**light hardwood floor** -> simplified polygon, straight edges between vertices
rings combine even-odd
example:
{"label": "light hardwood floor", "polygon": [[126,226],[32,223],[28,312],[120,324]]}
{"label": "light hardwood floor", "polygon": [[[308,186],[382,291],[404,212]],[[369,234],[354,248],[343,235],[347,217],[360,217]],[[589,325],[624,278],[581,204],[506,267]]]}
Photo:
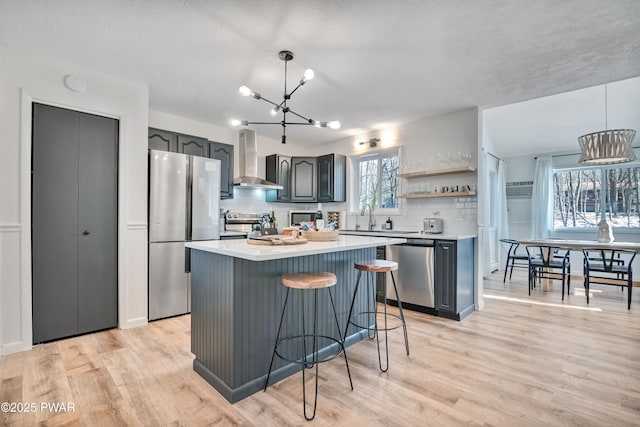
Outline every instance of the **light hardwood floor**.
{"label": "light hardwood floor", "polygon": [[[404,355],[401,329],[392,333],[389,373],[378,373],[375,343],[367,340],[347,349],[355,391],[350,391],[342,357],[320,366],[318,413],[312,425],[448,426],[455,425],[530,426],[640,426],[640,290],[635,289],[631,310],[626,310],[626,294],[611,286],[594,286],[592,303],[587,307],[581,284],[573,282],[571,295],[562,304],[558,283],[546,294],[538,287],[529,299],[524,273],[515,271],[513,280],[503,285],[500,271],[485,283],[485,309],[458,322],[407,311],[411,356]],[[35,402],[39,408],[35,413],[16,414],[0,413],[0,425],[80,425],[95,426],[150,425],[226,425],[269,426],[306,425],[302,413],[300,373],[231,406],[192,370],[193,355],[189,351],[189,315],[155,322],[136,329],[106,331],[38,346],[30,351],[0,358],[0,402]],[[73,402],[76,412],[40,411],[40,402]]]}

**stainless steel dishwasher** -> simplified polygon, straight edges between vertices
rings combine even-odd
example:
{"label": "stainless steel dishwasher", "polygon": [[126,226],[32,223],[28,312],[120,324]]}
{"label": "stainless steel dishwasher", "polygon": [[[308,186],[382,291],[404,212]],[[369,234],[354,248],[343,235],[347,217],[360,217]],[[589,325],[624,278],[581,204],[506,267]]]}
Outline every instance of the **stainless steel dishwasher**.
{"label": "stainless steel dishwasher", "polygon": [[[394,274],[399,295],[403,304],[409,304],[422,307],[434,308],[434,239],[407,239],[405,244],[387,246],[387,259],[397,262],[399,268]],[[395,302],[395,295],[391,278],[387,277],[386,283],[387,287],[387,298]]]}

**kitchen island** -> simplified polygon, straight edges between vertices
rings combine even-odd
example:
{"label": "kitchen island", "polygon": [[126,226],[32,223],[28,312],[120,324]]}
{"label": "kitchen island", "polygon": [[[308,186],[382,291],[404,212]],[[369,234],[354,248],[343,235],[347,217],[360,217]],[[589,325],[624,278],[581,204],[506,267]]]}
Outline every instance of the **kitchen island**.
{"label": "kitchen island", "polygon": [[[328,271],[336,274],[338,283],[332,290],[341,329],[345,326],[357,275],[353,263],[376,258],[376,247],[404,243],[406,239],[357,236],[339,236],[337,241],[319,242],[311,241],[303,245],[251,246],[244,240],[190,242],[185,245],[191,249],[191,351],[195,354],[194,369],[232,404],[264,388],[286,289],[281,285],[280,278],[283,274],[304,271]],[[299,313],[300,296],[295,296],[294,303],[288,305],[282,334],[299,333],[302,320]],[[269,382],[274,383],[301,370],[299,365],[277,360]],[[338,336],[333,317],[326,311],[320,316],[318,328],[330,336]],[[348,346],[364,338],[367,334],[350,325],[344,345]],[[356,302],[353,310],[360,311],[365,309],[365,292]],[[320,352],[321,356],[334,352],[337,345],[328,343]],[[330,303],[327,295],[319,296],[319,307],[328,308]],[[311,305],[305,295],[305,316],[310,323]]]}

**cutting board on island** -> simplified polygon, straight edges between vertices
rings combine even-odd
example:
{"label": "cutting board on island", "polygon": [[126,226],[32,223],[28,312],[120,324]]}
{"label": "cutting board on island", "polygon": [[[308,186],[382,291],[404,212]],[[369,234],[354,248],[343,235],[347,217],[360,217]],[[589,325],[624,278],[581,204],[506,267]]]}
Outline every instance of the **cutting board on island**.
{"label": "cutting board on island", "polygon": [[304,244],[309,241],[305,238],[293,238],[289,235],[269,235],[263,236],[250,238],[246,239],[248,244],[259,245],[293,245]]}

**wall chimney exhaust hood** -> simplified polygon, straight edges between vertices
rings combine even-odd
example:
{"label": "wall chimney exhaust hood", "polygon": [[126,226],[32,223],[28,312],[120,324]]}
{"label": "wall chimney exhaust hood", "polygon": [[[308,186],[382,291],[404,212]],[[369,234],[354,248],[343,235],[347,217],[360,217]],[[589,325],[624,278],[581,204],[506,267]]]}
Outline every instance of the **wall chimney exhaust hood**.
{"label": "wall chimney exhaust hood", "polygon": [[242,188],[246,188],[270,190],[280,190],[284,187],[257,177],[258,173],[257,138],[255,130],[244,129],[239,132],[239,159],[240,177],[234,178],[234,186]]}

